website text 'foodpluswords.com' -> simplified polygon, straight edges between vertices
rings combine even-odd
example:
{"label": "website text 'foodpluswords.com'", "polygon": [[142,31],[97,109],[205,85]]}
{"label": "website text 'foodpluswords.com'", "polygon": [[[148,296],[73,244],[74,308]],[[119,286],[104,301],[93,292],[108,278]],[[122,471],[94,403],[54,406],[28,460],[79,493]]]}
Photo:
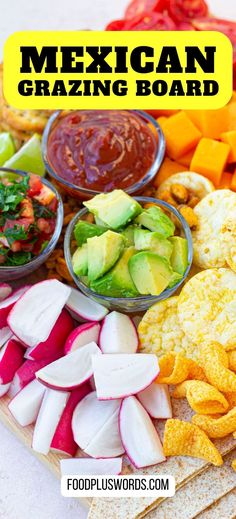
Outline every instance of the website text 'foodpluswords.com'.
{"label": "website text 'foodpluswords.com'", "polygon": [[168,475],[154,475],[150,476],[144,475],[130,475],[108,476],[99,476],[93,475],[87,476],[64,475],[61,480],[61,492],[64,497],[150,497],[154,496],[158,497],[172,497],[175,493],[175,477]]}

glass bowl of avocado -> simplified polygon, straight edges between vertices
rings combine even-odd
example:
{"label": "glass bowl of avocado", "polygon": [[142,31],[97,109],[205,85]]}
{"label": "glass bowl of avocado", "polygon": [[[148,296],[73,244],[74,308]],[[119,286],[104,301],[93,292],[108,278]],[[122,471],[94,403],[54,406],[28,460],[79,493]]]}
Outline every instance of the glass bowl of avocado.
{"label": "glass bowl of avocado", "polygon": [[132,197],[122,190],[115,190],[109,193],[96,195],[93,199],[84,202],[85,207],[78,212],[67,227],[64,244],[65,257],[71,276],[81,292],[110,309],[128,312],[139,312],[144,311],[156,302],[168,298],[177,290],[187,277],[191,266],[193,253],[191,232],[187,223],[180,213],[168,203],[154,198],[144,197]]}

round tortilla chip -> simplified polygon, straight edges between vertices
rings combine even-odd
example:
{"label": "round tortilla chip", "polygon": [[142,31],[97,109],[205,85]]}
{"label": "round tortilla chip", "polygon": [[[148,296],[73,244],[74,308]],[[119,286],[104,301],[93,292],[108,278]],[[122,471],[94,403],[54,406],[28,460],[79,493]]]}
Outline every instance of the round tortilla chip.
{"label": "round tortilla chip", "polygon": [[192,423],[182,421],[178,419],[168,419],[165,426],[163,446],[165,456],[190,456],[203,459],[211,463],[216,466],[219,466],[223,464],[222,456],[221,455],[215,446],[203,431],[197,426]]}
{"label": "round tortilla chip", "polygon": [[180,352],[190,357],[195,358],[197,354],[195,345],[187,338],[181,327],[178,318],[177,309],[178,295],[159,302],[154,305],[146,312],[138,326],[138,330],[140,341],[140,350],[144,353],[154,353],[159,357],[169,352]]}
{"label": "round tortilla chip", "polygon": [[169,178],[162,182],[157,191],[157,196],[161,195],[164,191],[169,191],[173,184],[179,184],[184,186],[201,200],[203,198],[207,195],[215,190],[213,183],[205,177],[195,172],[188,171],[186,172],[182,172],[171,175]]}
{"label": "round tortilla chip", "polygon": [[219,269],[210,269],[200,272],[188,281],[184,286],[179,296],[177,304],[179,321],[184,332],[188,339],[196,344],[201,344],[205,341],[210,342],[217,342],[223,345],[226,350],[234,349],[236,342],[236,274],[229,269],[221,268]]}
{"label": "round tortilla chip", "polygon": [[[193,210],[198,219],[198,224],[195,230],[192,230],[193,246],[193,260],[194,264],[201,268],[207,269],[213,267],[219,268],[228,266],[227,258],[229,257],[229,251],[235,244],[235,229],[226,233],[224,229],[225,223],[229,218],[230,222],[232,217],[236,210],[236,194],[230,190],[225,189],[214,191],[201,200]],[[224,239],[224,248],[222,241]]]}
{"label": "round tortilla chip", "polygon": [[236,372],[236,350],[231,350],[233,351],[229,351],[228,354],[229,365],[229,369],[235,372]]}
{"label": "round tortilla chip", "polygon": [[211,438],[221,438],[226,436],[231,433],[233,433],[236,429],[236,406],[223,416],[216,418],[209,416],[197,414],[192,417],[192,422],[206,432],[207,435]]}

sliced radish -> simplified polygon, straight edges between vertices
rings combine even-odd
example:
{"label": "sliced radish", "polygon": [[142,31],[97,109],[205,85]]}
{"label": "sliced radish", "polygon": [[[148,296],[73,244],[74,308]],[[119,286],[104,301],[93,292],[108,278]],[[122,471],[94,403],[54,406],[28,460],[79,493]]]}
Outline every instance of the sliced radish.
{"label": "sliced radish", "polygon": [[65,354],[71,353],[73,351],[91,342],[96,342],[97,344],[100,330],[100,324],[97,322],[91,322],[80,325],[76,328],[71,333],[67,339],[64,350]]}
{"label": "sliced radish", "polygon": [[93,356],[92,363],[94,373],[94,377],[97,394],[98,399],[104,400],[121,398],[138,393],[150,385],[156,378],[159,372],[158,360],[155,354],[104,354],[99,356]]}
{"label": "sliced radish", "polygon": [[55,355],[50,359],[47,358],[35,361],[31,360],[26,360],[18,369],[15,374],[10,386],[9,391],[9,396],[12,398],[21,390],[35,378],[35,373],[42,368],[53,361],[60,357],[59,355]]}
{"label": "sliced radish", "polygon": [[97,401],[96,392],[92,392],[81,401],[74,410],[72,422],[72,427],[74,438],[77,444],[89,455],[96,458],[105,458],[120,456],[124,451],[120,440],[118,424],[118,418],[120,406],[120,400],[105,402]]}
{"label": "sliced radish", "polygon": [[149,415],[141,404],[134,396],[130,396],[122,401],[119,418],[120,434],[124,448],[132,464],[137,468],[142,468],[163,462],[165,459],[163,448],[156,430]]}
{"label": "sliced radish", "polygon": [[8,297],[0,302],[0,328],[8,326],[7,325],[7,319],[10,312],[14,305],[19,299],[30,287],[31,286],[27,285],[16,290]]}
{"label": "sliced radish", "polygon": [[73,437],[72,426],[72,418],[74,410],[76,406],[87,394],[91,392],[91,388],[89,383],[85,383],[78,388],[72,391],[66,406],[61,417],[52,440],[51,449],[56,452],[66,454],[71,456],[75,456],[78,447]]}
{"label": "sliced radish", "polygon": [[9,284],[5,283],[0,283],[0,301],[4,300],[5,299],[10,296],[11,292],[12,294],[12,289]]}
{"label": "sliced radish", "polygon": [[13,335],[12,332],[8,326],[6,326],[0,329],[0,348],[10,339],[14,336]]}
{"label": "sliced radish", "polygon": [[113,311],[105,317],[103,321],[99,338],[99,345],[103,353],[134,353],[137,351],[139,342],[137,332],[134,324],[131,318],[124,314],[120,313],[116,311]]}
{"label": "sliced radish", "polygon": [[18,393],[11,401],[8,407],[17,422],[23,427],[34,423],[37,417],[42,401],[46,388],[36,380],[33,380]]}
{"label": "sliced radish", "polygon": [[8,317],[8,325],[16,336],[26,344],[31,347],[47,340],[70,294],[71,289],[67,286],[55,279],[49,279],[36,284],[26,291],[13,307]]}
{"label": "sliced radish", "polygon": [[32,360],[40,360],[46,358],[51,358],[56,355],[59,356],[59,354],[63,355],[64,346],[67,338],[70,333],[73,329],[73,320],[69,313],[63,309],[52,330],[48,338],[45,342],[42,342],[37,345],[27,349],[25,354],[25,358]]}
{"label": "sliced radish", "polygon": [[36,372],[36,377],[44,384],[49,387],[60,390],[70,390],[80,385],[88,380],[93,375],[92,360],[92,354],[95,358],[99,353],[102,357],[100,348],[93,342],[55,361]]}
{"label": "sliced radish", "polygon": [[108,309],[96,302],[92,300],[80,292],[76,289],[72,288],[70,296],[66,304],[67,308],[71,311],[74,318],[78,320],[99,321],[103,319],[108,312]]}
{"label": "sliced radish", "polygon": [[11,383],[6,383],[8,384],[1,384],[0,387],[0,397],[4,396],[9,390]]}
{"label": "sliced radish", "polygon": [[49,451],[51,443],[60,419],[65,408],[70,395],[69,392],[56,391],[48,388],[45,392],[34,429],[32,448],[37,452],[47,455]]}
{"label": "sliced radish", "polygon": [[64,459],[60,461],[61,471],[61,476],[68,475],[119,475],[122,470],[122,458],[101,459],[87,458],[76,458],[74,459]]}
{"label": "sliced radish", "polygon": [[17,341],[10,339],[3,347],[0,352],[0,384],[6,384],[11,382],[18,368],[22,365],[24,357],[24,351],[21,345]]}
{"label": "sliced radish", "polygon": [[170,397],[168,388],[168,384],[158,384],[154,382],[154,383],[144,390],[136,395],[139,400],[143,406],[152,418],[165,419],[172,418],[172,410]]}

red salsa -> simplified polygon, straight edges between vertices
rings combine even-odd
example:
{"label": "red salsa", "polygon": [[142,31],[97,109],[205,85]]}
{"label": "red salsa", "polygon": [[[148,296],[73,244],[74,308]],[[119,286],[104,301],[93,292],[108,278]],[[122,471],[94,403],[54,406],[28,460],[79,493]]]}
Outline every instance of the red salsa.
{"label": "red salsa", "polygon": [[157,144],[154,134],[147,124],[136,114],[126,111],[109,110],[105,111],[85,110],[79,110],[60,117],[51,131],[48,140],[48,159],[51,166],[58,176],[77,186],[93,190],[106,192],[116,188],[125,189],[143,178],[153,163],[156,153]]}

